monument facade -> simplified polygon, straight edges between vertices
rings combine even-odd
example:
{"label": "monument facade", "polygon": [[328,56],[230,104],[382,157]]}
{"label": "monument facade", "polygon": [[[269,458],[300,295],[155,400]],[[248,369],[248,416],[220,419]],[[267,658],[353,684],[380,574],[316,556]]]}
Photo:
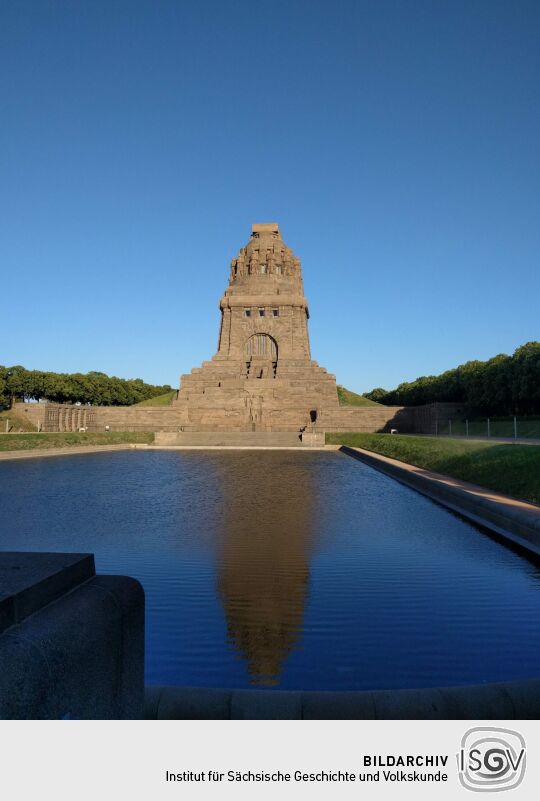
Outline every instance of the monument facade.
{"label": "monument facade", "polygon": [[180,424],[186,430],[209,431],[298,431],[315,425],[326,412],[340,412],[335,377],[311,359],[308,328],[309,311],[304,292],[300,260],[284,242],[277,224],[253,224],[250,241],[231,262],[229,284],[220,301],[221,314],[218,350],[210,361],[182,376],[178,396],[173,404],[180,413]]}

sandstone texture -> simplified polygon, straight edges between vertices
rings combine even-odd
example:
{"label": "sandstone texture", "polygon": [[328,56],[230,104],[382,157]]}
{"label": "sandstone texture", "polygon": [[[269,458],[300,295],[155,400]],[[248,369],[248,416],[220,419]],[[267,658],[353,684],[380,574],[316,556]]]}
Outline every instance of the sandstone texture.
{"label": "sandstone texture", "polygon": [[321,417],[340,412],[335,377],[311,359],[308,329],[309,310],[304,291],[300,261],[283,241],[277,224],[252,225],[251,239],[231,262],[229,284],[220,301],[221,314],[218,349],[212,360],[182,376],[178,396],[173,405],[179,412],[180,424],[185,430],[212,431],[297,431],[322,423]]}

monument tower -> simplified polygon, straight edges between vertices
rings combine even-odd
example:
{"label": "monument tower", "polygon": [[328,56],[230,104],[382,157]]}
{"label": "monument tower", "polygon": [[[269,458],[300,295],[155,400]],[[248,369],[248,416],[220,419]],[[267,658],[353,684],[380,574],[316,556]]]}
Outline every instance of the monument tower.
{"label": "monument tower", "polygon": [[335,377],[311,360],[308,329],[308,305],[304,293],[300,261],[283,241],[277,223],[253,224],[251,239],[231,262],[229,284],[220,301],[221,318],[218,349],[212,360],[182,376],[178,396],[174,403],[183,429],[189,431],[297,431],[315,424],[323,412],[337,411],[339,407]]}

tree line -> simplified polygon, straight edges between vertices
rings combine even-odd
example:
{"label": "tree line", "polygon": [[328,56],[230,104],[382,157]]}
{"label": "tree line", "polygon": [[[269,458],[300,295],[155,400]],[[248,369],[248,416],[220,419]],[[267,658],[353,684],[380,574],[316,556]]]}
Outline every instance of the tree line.
{"label": "tree line", "polygon": [[403,382],[395,389],[388,391],[381,387],[364,394],[367,398],[386,405],[416,406],[436,402],[455,402],[463,404],[468,413],[483,415],[540,415],[540,342],[529,342],[516,349],[513,355],[500,354],[486,361],[470,361],[436,376],[422,376],[411,382]]}
{"label": "tree line", "polygon": [[11,367],[0,366],[0,409],[10,408],[12,401],[35,401],[44,400],[61,403],[76,403],[98,405],[131,405],[164,394],[172,389],[168,384],[163,386],[148,384],[140,379],[124,379],[98,372],[78,373],[55,373],[50,371],[28,370],[19,365]]}

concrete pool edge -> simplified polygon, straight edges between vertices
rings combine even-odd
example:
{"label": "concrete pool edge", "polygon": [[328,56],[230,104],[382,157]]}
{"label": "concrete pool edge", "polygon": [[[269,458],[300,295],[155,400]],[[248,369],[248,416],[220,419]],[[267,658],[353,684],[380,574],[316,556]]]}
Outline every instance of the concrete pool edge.
{"label": "concrete pool edge", "polygon": [[102,453],[126,450],[163,451],[247,451],[300,451],[309,453],[316,452],[321,452],[340,449],[340,445],[308,446],[298,446],[224,445],[190,445],[170,446],[154,445],[142,443],[121,443],[108,445],[90,445],[27,449],[8,451],[0,451],[0,461],[4,461],[21,459],[76,455],[90,453]]}
{"label": "concrete pool edge", "polygon": [[540,555],[540,507],[482,487],[362,449],[344,445],[339,448],[345,454],[365,463],[450,509],[493,532],[498,538],[510,545],[516,546],[538,559]]}
{"label": "concrete pool edge", "polygon": [[540,678],[508,682],[432,688],[348,691],[294,691],[153,686],[145,687],[145,720],[159,720],[287,719],[368,720],[460,719],[481,720],[504,719],[540,719]]}
{"label": "concrete pool edge", "polygon": [[24,449],[0,452],[0,461],[4,461],[29,458],[39,458],[53,456],[65,456],[89,453],[114,452],[124,450],[129,450],[136,446],[134,443],[119,443],[121,444],[99,445],[85,445],[44,448]]}

